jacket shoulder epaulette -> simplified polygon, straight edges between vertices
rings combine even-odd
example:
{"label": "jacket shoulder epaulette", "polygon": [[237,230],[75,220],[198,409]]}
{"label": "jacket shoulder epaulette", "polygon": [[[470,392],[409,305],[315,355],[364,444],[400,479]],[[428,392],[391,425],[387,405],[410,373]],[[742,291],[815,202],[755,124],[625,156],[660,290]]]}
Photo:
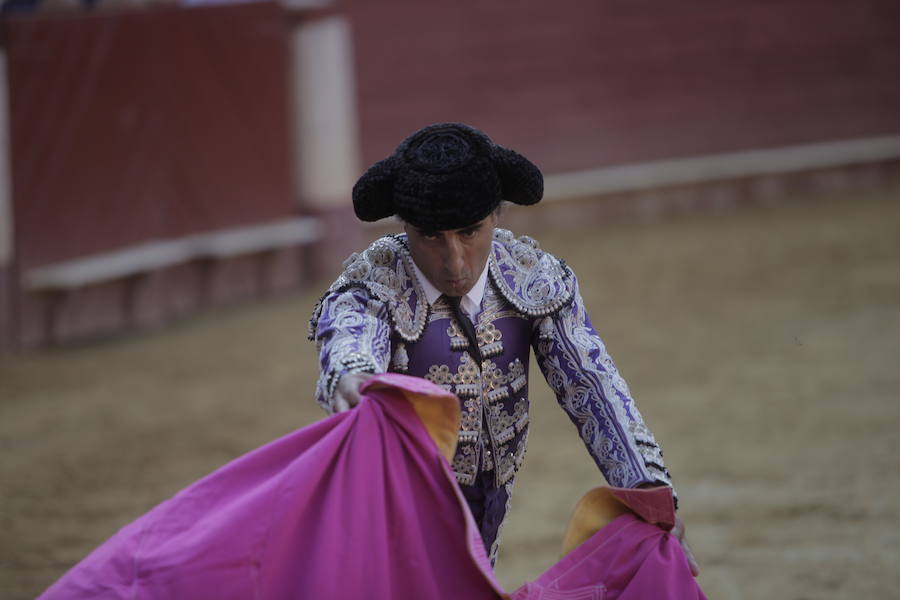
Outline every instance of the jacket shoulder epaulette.
{"label": "jacket shoulder epaulette", "polygon": [[403,235],[389,235],[376,240],[364,251],[352,254],[343,264],[343,271],[315,307],[309,323],[309,337],[313,340],[324,303],[329,296],[355,288],[366,290],[371,297],[385,304],[392,322],[392,329],[404,340],[414,342],[420,338],[427,323],[429,308],[424,292],[414,274],[408,249]]}
{"label": "jacket shoulder epaulette", "polygon": [[[411,258],[404,235],[391,235],[376,240],[364,251],[351,255],[344,263],[342,272],[315,307],[309,323],[309,338],[313,340],[324,303],[328,297],[354,288],[363,289],[374,299],[384,303],[390,316],[392,329],[406,342],[415,342],[420,338],[427,324],[430,309],[423,290],[414,273]],[[508,230],[497,228],[494,232],[491,258],[489,262],[489,277],[500,295],[522,314],[532,317],[543,317],[554,313],[572,302],[575,286],[574,276],[564,262],[551,254],[541,250],[535,240],[527,236],[516,237]]]}
{"label": "jacket shoulder epaulette", "polygon": [[492,281],[502,296],[520,312],[531,317],[542,317],[550,315],[571,303],[575,293],[575,276],[564,262],[551,254],[542,250],[533,238],[526,236],[515,237],[509,230],[497,228],[494,232],[493,255],[489,270]]}

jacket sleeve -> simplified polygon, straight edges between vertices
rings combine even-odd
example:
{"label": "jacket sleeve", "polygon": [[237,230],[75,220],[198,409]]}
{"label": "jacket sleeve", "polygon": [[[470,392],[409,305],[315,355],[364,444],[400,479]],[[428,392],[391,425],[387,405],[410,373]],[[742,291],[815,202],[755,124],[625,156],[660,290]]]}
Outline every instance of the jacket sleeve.
{"label": "jacket sleeve", "polygon": [[651,432],[646,426],[628,389],[586,313],[576,280],[572,303],[550,316],[538,320],[533,344],[538,364],[560,404],[577,428],[584,443],[608,482],[613,486],[632,488],[645,483],[671,485],[670,475],[663,462],[662,453]]}
{"label": "jacket sleeve", "polygon": [[320,314],[313,333],[318,349],[320,364],[320,374],[316,390],[316,400],[328,414],[333,413],[333,399],[336,386],[341,376],[351,373],[381,373],[387,370],[390,353],[390,335],[391,329],[388,311],[384,303],[371,297],[364,288],[351,288],[344,291],[331,293],[323,299]]}

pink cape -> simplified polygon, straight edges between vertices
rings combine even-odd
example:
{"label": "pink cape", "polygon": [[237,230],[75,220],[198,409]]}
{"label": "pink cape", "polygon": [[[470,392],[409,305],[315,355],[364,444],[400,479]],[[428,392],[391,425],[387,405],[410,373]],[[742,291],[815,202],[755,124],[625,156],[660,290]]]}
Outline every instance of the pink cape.
{"label": "pink cape", "polygon": [[[45,591],[41,599],[279,599],[283,598],[452,599],[509,598],[496,581],[476,527],[447,462],[458,425],[457,398],[424,380],[391,374],[376,376],[365,385],[360,406],[297,431],[242,456],[195,483],[120,530]],[[660,528],[627,513],[601,529],[536,580],[510,595],[517,600],[579,598],[705,598],[690,573],[679,542]],[[657,494],[656,511],[672,497]],[[652,495],[643,494],[643,504],[653,505]]]}

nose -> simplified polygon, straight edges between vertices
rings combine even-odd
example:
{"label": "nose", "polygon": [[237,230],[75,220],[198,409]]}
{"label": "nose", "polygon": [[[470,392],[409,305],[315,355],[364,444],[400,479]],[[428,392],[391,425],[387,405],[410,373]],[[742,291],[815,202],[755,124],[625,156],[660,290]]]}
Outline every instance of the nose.
{"label": "nose", "polygon": [[456,277],[463,275],[465,263],[463,246],[461,242],[453,237],[450,237],[445,245],[444,266],[446,270],[451,276]]}

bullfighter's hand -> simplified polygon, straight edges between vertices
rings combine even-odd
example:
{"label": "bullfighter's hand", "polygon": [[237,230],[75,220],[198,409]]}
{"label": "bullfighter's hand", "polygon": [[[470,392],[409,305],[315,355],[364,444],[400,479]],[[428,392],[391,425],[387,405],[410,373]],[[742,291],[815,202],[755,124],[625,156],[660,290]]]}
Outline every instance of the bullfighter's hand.
{"label": "bullfighter's hand", "polygon": [[692,575],[696,578],[699,574],[699,567],[686,539],[685,532],[685,527],[681,518],[676,516],[676,521],[671,533],[678,539],[681,544],[690,567]]}
{"label": "bullfighter's hand", "polygon": [[[670,532],[679,540],[689,564],[692,575],[696,578],[699,574],[699,566],[686,539],[685,528],[683,521],[676,514],[675,525]],[[657,487],[657,484],[645,483],[636,487],[645,489]]]}
{"label": "bullfighter's hand", "polygon": [[338,382],[334,395],[332,406],[334,413],[344,412],[356,406],[360,401],[359,387],[374,374],[368,373],[350,373],[342,376]]}

